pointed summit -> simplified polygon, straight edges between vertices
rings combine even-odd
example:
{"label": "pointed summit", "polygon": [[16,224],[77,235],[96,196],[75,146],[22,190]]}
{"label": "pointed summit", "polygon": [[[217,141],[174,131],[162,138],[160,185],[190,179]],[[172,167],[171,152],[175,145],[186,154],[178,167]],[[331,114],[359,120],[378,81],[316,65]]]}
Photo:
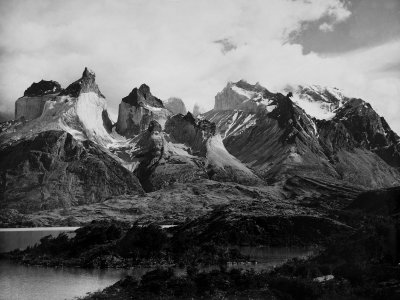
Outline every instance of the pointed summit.
{"label": "pointed summit", "polygon": [[95,75],[94,71],[91,71],[93,70],[87,68],[86,66],[82,75],[82,78],[93,78],[93,80],[95,79]]}
{"label": "pointed summit", "polygon": [[143,83],[139,88],[139,91],[145,95],[145,96],[150,95],[151,95],[150,88],[149,86]]}
{"label": "pointed summit", "polygon": [[141,106],[143,107],[147,105],[152,107],[159,108],[164,108],[163,102],[159,99],[151,94],[150,89],[150,87],[145,84],[143,84],[138,88],[134,88],[130,94],[122,99],[122,101],[133,106],[137,107]]}
{"label": "pointed summit", "polygon": [[82,93],[94,92],[95,93],[100,97],[105,98],[104,96],[99,89],[99,88],[95,81],[95,73],[91,70],[89,68],[85,67],[81,78],[69,85],[66,89],[62,91],[60,95],[68,95],[73,97],[77,97]]}
{"label": "pointed summit", "polygon": [[163,102],[158,97],[153,96],[148,85],[143,84],[138,88],[134,88],[129,94],[129,95],[123,98],[119,106],[118,120],[116,124],[116,132],[126,137],[131,137],[145,131],[148,127],[150,122],[153,120],[157,121],[163,129],[166,120],[171,113],[164,106]]}

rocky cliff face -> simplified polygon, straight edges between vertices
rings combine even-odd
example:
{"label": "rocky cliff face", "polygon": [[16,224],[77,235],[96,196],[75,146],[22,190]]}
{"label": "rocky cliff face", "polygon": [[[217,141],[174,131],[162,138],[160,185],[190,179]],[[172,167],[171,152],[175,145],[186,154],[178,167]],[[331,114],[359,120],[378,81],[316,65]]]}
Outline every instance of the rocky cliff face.
{"label": "rocky cliff face", "polygon": [[206,140],[215,134],[215,124],[205,120],[196,121],[191,113],[188,113],[185,115],[178,114],[168,120],[165,127],[165,132],[169,134],[173,142],[178,143],[182,143],[190,147],[190,153],[196,155],[205,156],[207,151],[206,146]]}
{"label": "rocky cliff face", "polygon": [[390,165],[399,168],[400,164],[399,148],[400,140],[399,136],[394,132],[391,129],[383,117],[380,117],[373,109],[370,104],[360,99],[351,99],[338,109],[335,116],[331,121],[332,123],[339,124],[343,124],[349,134],[354,139],[350,143],[362,148],[364,148],[376,153]]}
{"label": "rocky cliff face", "polygon": [[130,94],[122,99],[122,101],[119,106],[118,120],[116,124],[116,131],[120,134],[126,137],[131,137],[140,133],[146,130],[152,120],[157,121],[163,127],[167,118],[171,114],[164,106],[162,101],[151,94],[150,89],[147,85],[143,84],[138,88],[134,88]]}
{"label": "rocky cliff face", "polygon": [[24,92],[24,96],[18,99],[15,103],[15,119],[19,119],[23,116],[27,120],[32,120],[38,118],[42,114],[46,101],[55,99],[53,98],[60,93],[61,87],[59,83],[54,81],[49,81],[41,80],[40,82],[34,83]]}
{"label": "rocky cliff face", "polygon": [[170,97],[164,104],[164,105],[173,115],[180,114],[185,115],[187,112],[184,102],[183,103],[182,99],[174,97]]}
{"label": "rocky cliff face", "polygon": [[239,89],[235,90],[236,86],[233,82],[229,82],[225,88],[215,96],[215,104],[214,109],[217,110],[228,110],[237,108],[240,105],[245,101],[249,99],[252,95],[253,94],[249,91],[248,93],[241,93]]}
{"label": "rocky cliff face", "polygon": [[16,209],[21,212],[30,212],[58,208],[67,208],[78,205],[100,202],[114,195],[133,194],[142,193],[142,189],[136,177],[124,168],[101,147],[90,141],[79,142],[66,132],[60,131],[47,131],[39,134],[34,138],[19,141],[8,147],[3,147],[0,151],[0,203],[1,209]]}
{"label": "rocky cliff face", "polygon": [[194,182],[194,181],[207,178],[205,170],[203,166],[203,159],[196,156],[191,155],[191,150],[183,145],[177,145],[172,142],[170,136],[163,132],[160,124],[153,120],[151,121],[147,130],[139,135],[139,139],[135,147],[136,151],[132,155],[139,161],[138,167],[135,169],[135,173],[138,177],[143,187],[147,191],[153,191],[161,189],[176,183]]}
{"label": "rocky cliff face", "polygon": [[260,108],[264,109],[268,106],[271,105],[270,101],[273,94],[259,84],[252,85],[243,80],[241,80],[235,83],[231,82],[230,81],[227,85],[222,91],[215,96],[215,104],[214,109],[215,111],[224,110],[228,110],[239,109],[243,111],[251,112],[256,113]]}

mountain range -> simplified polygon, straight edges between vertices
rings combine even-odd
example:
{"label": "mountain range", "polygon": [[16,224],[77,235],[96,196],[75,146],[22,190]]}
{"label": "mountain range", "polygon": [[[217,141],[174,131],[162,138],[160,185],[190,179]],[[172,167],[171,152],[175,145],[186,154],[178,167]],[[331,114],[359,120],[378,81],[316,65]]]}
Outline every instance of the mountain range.
{"label": "mountain range", "polygon": [[243,80],[228,83],[215,97],[215,108],[194,118],[180,98],[170,98],[164,101],[153,95],[149,86],[145,84],[136,87],[120,102],[117,123],[111,122],[107,110],[107,101],[96,82],[95,73],[86,67],[81,77],[64,89],[55,81],[42,81],[32,84],[15,103],[15,119],[0,123],[0,225],[5,226],[36,226],[85,224],[88,220],[109,218],[143,222],[174,223],[202,216],[223,205],[238,213],[251,215],[260,214],[276,218],[286,218],[302,216],[330,219],[333,210],[346,207],[361,194],[369,190],[384,189],[400,185],[400,138],[369,104],[361,99],[347,97],[337,89],[318,86],[288,86],[280,93],[274,93],[257,83],[253,85]]}

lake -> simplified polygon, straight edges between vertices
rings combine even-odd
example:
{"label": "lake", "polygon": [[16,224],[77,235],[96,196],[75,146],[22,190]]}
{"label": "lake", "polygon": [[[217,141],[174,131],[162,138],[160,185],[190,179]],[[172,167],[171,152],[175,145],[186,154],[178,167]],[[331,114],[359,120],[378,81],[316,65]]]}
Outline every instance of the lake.
{"label": "lake", "polygon": [[[91,270],[75,268],[56,268],[20,265],[6,260],[0,260],[0,299],[14,300],[44,300],[69,299],[86,295],[87,292],[93,292],[113,284],[129,273],[125,270]],[[146,269],[141,271],[145,273]]]}
{"label": "lake", "polygon": [[[4,260],[0,260],[0,299],[14,300],[35,300],[44,299],[48,300],[63,299],[70,299],[83,296],[89,292],[93,292],[102,289],[116,282],[125,276],[129,275],[139,278],[152,268],[137,268],[126,270],[118,269],[92,270],[77,268],[55,268],[36,266],[27,266]],[[281,264],[290,259],[296,257],[302,258],[313,254],[315,249],[298,247],[238,247],[242,254],[251,256],[250,260],[256,260],[258,264],[250,263],[238,263],[232,262],[228,264],[228,269],[236,268],[251,269],[258,271],[269,269]],[[56,228],[3,229],[0,229],[0,252],[8,251],[18,248],[24,248],[39,242],[41,238],[49,234],[56,236],[62,232],[73,235],[77,227],[60,227]],[[185,270],[176,268],[174,272],[178,275],[185,274]],[[217,265],[200,269],[206,271],[219,268]]]}

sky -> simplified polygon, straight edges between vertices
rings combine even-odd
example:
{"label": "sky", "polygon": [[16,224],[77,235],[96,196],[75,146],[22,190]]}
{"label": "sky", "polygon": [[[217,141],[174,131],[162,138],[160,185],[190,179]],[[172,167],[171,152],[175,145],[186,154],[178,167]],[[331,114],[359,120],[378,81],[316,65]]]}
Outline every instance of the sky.
{"label": "sky", "polygon": [[396,132],[400,132],[400,0],[237,0],[84,0],[0,0],[0,112],[13,112],[15,100],[23,95],[25,89],[41,79],[58,81],[64,87],[80,77],[85,66],[94,70],[101,91],[106,96],[110,113],[116,116],[121,99],[142,83],[149,85],[153,94],[164,100],[173,97],[182,98],[190,111],[196,102],[204,110],[212,109],[215,95],[230,81],[246,80],[250,83],[259,83],[274,92],[280,92],[286,85],[317,84],[340,88],[346,95],[367,100],[379,114],[385,117]]}

